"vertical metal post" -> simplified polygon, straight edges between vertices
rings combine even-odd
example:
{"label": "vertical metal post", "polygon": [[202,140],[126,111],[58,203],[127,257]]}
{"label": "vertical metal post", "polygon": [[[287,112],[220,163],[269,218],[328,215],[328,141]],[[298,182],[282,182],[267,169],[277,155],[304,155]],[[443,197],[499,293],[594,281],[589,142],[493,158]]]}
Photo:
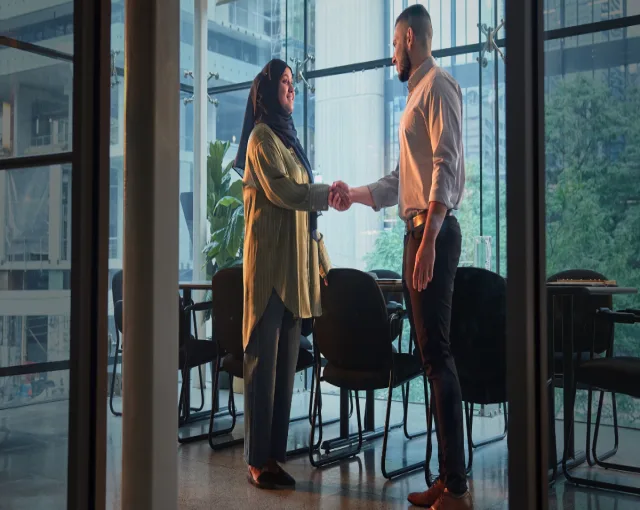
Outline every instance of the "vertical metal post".
{"label": "vertical metal post", "polygon": [[506,4],[506,54],[509,58],[506,70],[507,196],[508,281],[507,342],[509,417],[509,507],[523,510],[546,509],[548,501],[548,416],[546,383],[547,377],[545,223],[544,102],[543,88],[544,72],[542,0],[521,0]]}
{"label": "vertical metal post", "polygon": [[109,176],[109,62],[111,19],[111,2],[104,0],[74,0],[74,7],[73,139],[72,194],[72,208],[74,212],[72,221],[71,290],[69,437],[67,507],[75,510],[104,509],[106,488],[106,408],[105,404],[107,371],[107,267]]}

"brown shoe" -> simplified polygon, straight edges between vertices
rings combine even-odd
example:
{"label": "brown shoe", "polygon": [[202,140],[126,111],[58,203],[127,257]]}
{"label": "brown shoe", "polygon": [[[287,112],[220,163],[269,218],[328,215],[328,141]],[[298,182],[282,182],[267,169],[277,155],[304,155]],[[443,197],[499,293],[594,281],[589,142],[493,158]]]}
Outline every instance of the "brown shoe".
{"label": "brown shoe", "polygon": [[407,499],[412,505],[421,507],[430,508],[441,497],[445,490],[445,485],[440,479],[436,479],[433,485],[427,490],[423,492],[415,492],[410,494]]}
{"label": "brown shoe", "polygon": [[473,501],[469,490],[462,495],[455,495],[447,490],[445,490],[437,501],[432,505],[431,510],[473,510]]}

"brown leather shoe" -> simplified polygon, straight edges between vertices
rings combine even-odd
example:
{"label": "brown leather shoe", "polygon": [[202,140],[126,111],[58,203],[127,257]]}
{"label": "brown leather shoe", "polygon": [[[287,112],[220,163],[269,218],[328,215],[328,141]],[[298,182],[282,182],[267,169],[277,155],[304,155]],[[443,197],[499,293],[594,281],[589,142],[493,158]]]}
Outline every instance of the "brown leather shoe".
{"label": "brown leather shoe", "polygon": [[468,491],[459,496],[451,493],[447,490],[445,490],[437,501],[432,505],[431,510],[474,510],[473,501],[470,492]]}
{"label": "brown leather shoe", "polygon": [[421,492],[415,492],[410,494],[407,499],[412,505],[421,507],[430,508],[441,496],[445,490],[445,485],[440,479],[436,479],[433,485],[428,490]]}

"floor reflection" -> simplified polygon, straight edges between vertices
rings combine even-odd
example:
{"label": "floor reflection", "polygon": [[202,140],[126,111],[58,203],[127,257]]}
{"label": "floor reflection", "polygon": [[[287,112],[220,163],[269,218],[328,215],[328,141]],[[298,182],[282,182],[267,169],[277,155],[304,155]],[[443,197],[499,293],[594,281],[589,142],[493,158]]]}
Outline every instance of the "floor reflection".
{"label": "floor reflection", "polygon": [[[391,481],[385,480],[380,471],[381,439],[365,446],[360,456],[348,462],[318,470],[311,467],[306,456],[292,458],[286,467],[298,481],[297,490],[288,492],[259,492],[247,483],[242,447],[237,447],[213,453],[206,441],[179,447],[180,493],[180,509],[236,508],[291,509],[305,508],[334,509],[407,508],[406,494],[425,487],[423,472],[419,472]],[[0,411],[0,510],[61,510],[66,508],[67,402],[56,402]],[[508,465],[507,440],[475,450],[473,474],[470,481],[477,510],[508,509]],[[550,492],[550,509],[613,510],[628,510],[640,508],[640,497],[577,488],[565,484],[561,476]],[[121,419],[108,414],[107,509],[120,508]],[[412,463],[424,456],[426,441],[424,437],[407,442],[398,428],[391,434],[388,456],[389,467],[393,468],[404,462]],[[640,457],[640,431],[621,430],[621,460],[632,462]],[[503,416],[474,420],[474,436],[480,438],[495,435],[503,425]],[[305,420],[291,426],[290,446],[307,444],[309,425]],[[337,416],[337,397],[326,396],[324,400],[324,417]],[[297,415],[308,409],[308,394],[296,394],[293,413]],[[418,404],[410,408],[410,416],[416,416],[412,428],[419,429],[422,412]],[[383,424],[385,401],[376,404],[376,424]],[[329,438],[338,434],[338,424],[325,428],[324,437]],[[577,429],[577,445],[584,444],[584,427]],[[192,434],[209,425],[204,421],[192,426]],[[394,421],[401,416],[401,407],[397,405],[393,408]],[[604,474],[595,471],[592,476],[616,476],[608,472]],[[237,434],[241,434],[243,422],[240,418]],[[242,397],[238,396],[237,406],[242,409]],[[434,458],[431,468],[438,469]],[[608,440],[605,429],[603,443]],[[559,433],[563,422],[558,422]],[[351,426],[355,431],[355,418]]]}

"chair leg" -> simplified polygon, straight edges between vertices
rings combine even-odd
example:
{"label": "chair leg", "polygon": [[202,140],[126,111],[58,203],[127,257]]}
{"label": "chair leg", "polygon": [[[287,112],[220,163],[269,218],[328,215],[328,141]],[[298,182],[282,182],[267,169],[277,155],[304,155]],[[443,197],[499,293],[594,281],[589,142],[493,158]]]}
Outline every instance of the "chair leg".
{"label": "chair leg", "polygon": [[311,372],[311,384],[309,402],[309,409],[308,414],[309,424],[312,425],[313,402],[314,402],[315,379],[315,363],[314,366]]}
{"label": "chair leg", "polygon": [[[434,417],[433,415],[435,407],[434,408],[433,392],[431,392],[428,399],[425,403],[427,414],[427,430],[426,453],[425,476],[425,481],[428,487],[432,486],[435,480],[430,471],[430,464],[433,451],[432,434],[434,431]],[[425,389],[425,396],[426,394],[426,387]]]}
{"label": "chair leg", "polygon": [[[635,487],[597,480],[579,477],[572,475],[571,470],[578,466],[574,466],[570,469],[567,464],[568,451],[569,445],[565,444],[562,464],[565,476],[569,482],[575,485],[629,493],[633,494],[640,495],[640,487]],[[640,467],[622,465],[602,462],[594,455],[595,462],[606,469],[611,469],[636,473],[640,473]],[[599,429],[602,408],[599,406],[594,435],[594,445],[597,441],[597,437]],[[574,428],[574,419],[570,424],[570,433]],[[575,402],[575,390],[572,396],[572,406]],[[586,412],[590,413],[593,411],[589,408]],[[601,400],[604,392],[601,392]]]}
{"label": "chair leg", "polygon": [[178,407],[179,427],[186,422],[186,413],[184,408],[185,404],[185,399],[186,371],[183,367],[180,372],[181,372],[181,381],[179,399]]}
{"label": "chair leg", "polygon": [[205,397],[204,390],[204,385],[201,367],[198,367],[199,378],[199,382],[201,397],[201,403],[199,407],[197,408],[191,408],[192,413],[193,412],[198,412],[202,410],[204,406]]}
{"label": "chair leg", "polygon": [[114,392],[115,383],[116,375],[118,360],[118,355],[120,351],[120,338],[119,334],[116,334],[116,345],[113,366],[110,387],[110,395],[109,402],[110,410],[114,416],[122,416],[122,413],[115,411],[113,404]]}
{"label": "chair leg", "polygon": [[[471,444],[474,449],[503,440],[506,437],[508,429],[508,420],[507,407],[506,403],[502,403],[502,407],[504,415],[504,428],[502,433],[496,436],[475,443],[471,437]],[[474,404],[472,404],[471,410],[473,415]],[[473,421],[473,416],[471,418]]]}
{"label": "chair leg", "polygon": [[591,412],[593,397],[593,391],[590,387],[587,392],[588,398],[587,406],[589,410],[587,414],[586,433],[586,443],[585,454],[586,460],[589,466],[594,466],[595,464],[592,458],[590,449],[591,443]]}
{"label": "chair leg", "polygon": [[[232,399],[233,412],[230,412],[231,418],[231,425],[224,429],[214,431],[214,424],[215,416],[213,402],[218,391],[219,386],[220,366],[220,360],[217,360],[212,392],[212,410],[210,416],[208,439],[211,449],[216,450],[221,450],[233,446],[241,444],[244,442],[244,438],[232,439],[220,443],[216,443],[212,440],[217,437],[229,434],[234,430],[238,414],[235,408],[235,398]],[[230,373],[229,375],[230,388],[232,385],[233,379]]]}
{"label": "chair leg", "polygon": [[[391,407],[392,403],[393,381],[393,372],[391,372],[389,386],[385,421],[381,462],[381,468],[383,476],[387,479],[389,479],[412,472],[418,469],[424,468],[427,464],[426,454],[425,456],[425,460],[409,465],[397,469],[392,471],[387,471],[386,466],[386,457],[390,423]],[[426,391],[426,376],[423,371],[423,383]],[[428,420],[429,413],[427,409],[425,418]]]}
{"label": "chair leg", "polygon": [[606,469],[636,473],[640,473],[640,467],[604,462],[606,456],[611,457],[617,450],[617,445],[603,456],[598,456],[596,449],[598,436],[600,425],[604,395],[605,391],[601,391],[600,396],[600,401],[596,421],[596,428],[594,435],[593,449],[592,451],[595,462],[597,465]]}
{"label": "chair leg", "polygon": [[553,378],[549,384],[548,382],[548,415],[549,423],[548,421],[549,433],[549,465],[551,473],[548,482],[553,483],[557,476],[557,460],[555,424],[555,413],[554,390]]}
{"label": "chair leg", "polygon": [[471,409],[469,409],[469,403],[465,401],[464,403],[464,407],[466,422],[466,428],[468,448],[468,462],[466,466],[466,474],[468,475],[471,473],[473,464],[473,443],[472,439],[473,419],[473,413],[474,403],[471,404]]}
{"label": "chair leg", "polygon": [[[316,460],[315,456],[319,449],[322,441],[322,421],[320,399],[320,384],[319,363],[315,378],[316,383],[315,394],[310,435],[308,452],[311,465],[317,468],[338,462],[358,455],[361,451],[363,439],[362,434],[362,425],[358,392],[355,392],[355,405],[358,427],[358,441],[356,446],[350,444],[331,453],[325,454],[318,454],[319,458]],[[318,442],[314,442],[316,427],[316,417],[318,422],[319,434]]]}
{"label": "chair leg", "polygon": [[[409,388],[411,384],[407,383],[406,399],[403,399],[403,419],[402,423],[405,437],[409,440],[424,436],[428,434],[428,429],[423,430],[419,432],[411,433],[408,429],[408,415],[409,393]],[[425,386],[425,399],[427,398],[427,394],[426,389],[427,385],[426,380],[426,375],[423,371],[423,382]],[[428,408],[427,404],[424,405]]]}
{"label": "chair leg", "polygon": [[604,401],[604,392],[601,392],[598,408],[596,426],[594,433],[594,438],[592,447],[593,463],[605,468],[604,461],[614,456],[618,452],[619,438],[619,432],[617,418],[617,410],[616,397],[615,393],[612,393],[613,429],[614,427],[614,445],[612,449],[603,454],[599,455],[597,453],[597,442],[599,434],[600,418]]}

